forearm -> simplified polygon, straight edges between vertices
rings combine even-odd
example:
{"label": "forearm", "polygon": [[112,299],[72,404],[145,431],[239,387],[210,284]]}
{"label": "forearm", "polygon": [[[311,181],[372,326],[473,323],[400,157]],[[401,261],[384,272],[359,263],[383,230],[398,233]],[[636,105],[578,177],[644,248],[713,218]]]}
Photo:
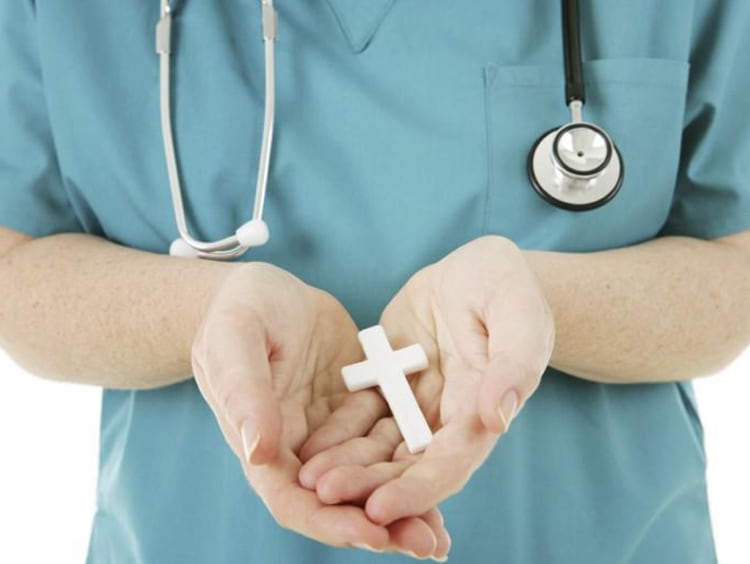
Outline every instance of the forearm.
{"label": "forearm", "polygon": [[539,278],[555,318],[557,339],[550,365],[572,375],[595,381],[625,383],[680,380],[714,373],[726,365],[747,345],[750,338],[750,255],[744,248],[722,242],[673,237],[665,237],[628,248],[585,254],[539,252],[526,252],[527,259]]}
{"label": "forearm", "polygon": [[130,249],[88,235],[58,235],[30,241],[15,247],[0,259],[0,345],[22,367],[42,377],[119,388],[152,388],[188,379],[191,374],[190,357],[191,345],[209,298],[232,265],[201,261],[180,260]]}

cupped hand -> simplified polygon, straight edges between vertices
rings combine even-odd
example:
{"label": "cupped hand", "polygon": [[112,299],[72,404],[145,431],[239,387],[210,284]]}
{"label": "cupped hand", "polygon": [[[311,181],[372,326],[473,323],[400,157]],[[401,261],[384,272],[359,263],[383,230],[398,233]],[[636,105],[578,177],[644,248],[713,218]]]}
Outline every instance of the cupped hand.
{"label": "cupped hand", "polygon": [[461,489],[490,453],[500,435],[508,430],[510,423],[535,390],[550,359],[554,341],[554,320],[537,280],[520,251],[513,243],[501,237],[489,236],[472,241],[414,275],[385,308],[381,321],[394,349],[418,343],[424,347],[429,360],[429,369],[408,378],[435,436],[423,453],[409,454],[385,403],[376,391],[366,390],[351,395],[310,437],[300,452],[305,463],[300,472],[300,482],[327,504],[353,502],[363,504],[367,515],[374,523],[387,524],[406,517],[419,515]]}
{"label": "cupped hand", "polygon": [[193,344],[192,364],[197,384],[216,417],[226,440],[240,460],[251,484],[279,524],[324,543],[337,546],[355,546],[379,550],[407,552],[423,556],[430,556],[447,536],[438,510],[432,507],[415,516],[384,525],[371,522],[361,506],[349,503],[333,506],[321,503],[316,494],[302,487],[297,480],[300,467],[299,450],[312,433],[343,404],[348,395],[340,375],[341,367],[358,358],[357,329],[348,313],[330,294],[307,285],[286,271],[267,264],[253,263],[240,265],[229,273],[215,293]]}

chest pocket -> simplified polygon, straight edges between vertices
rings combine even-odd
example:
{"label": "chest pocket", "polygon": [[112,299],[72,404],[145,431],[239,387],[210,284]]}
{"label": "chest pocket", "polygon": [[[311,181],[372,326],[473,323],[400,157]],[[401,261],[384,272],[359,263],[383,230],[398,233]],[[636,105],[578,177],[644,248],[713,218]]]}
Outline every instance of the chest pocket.
{"label": "chest pocket", "polygon": [[587,102],[584,108],[584,119],[598,125],[608,132],[623,156],[625,177],[620,193],[610,202],[599,209],[583,212],[561,210],[547,203],[533,191],[526,175],[526,164],[529,150],[540,135],[551,128],[569,122],[569,113],[564,104],[564,79],[561,67],[486,65],[485,70],[485,110],[486,114],[488,179],[485,231],[508,236],[524,247],[568,251],[587,251],[628,245],[653,237],[666,220],[675,187],[683,125],[689,64],[680,61],[641,58],[596,60],[584,63]]}

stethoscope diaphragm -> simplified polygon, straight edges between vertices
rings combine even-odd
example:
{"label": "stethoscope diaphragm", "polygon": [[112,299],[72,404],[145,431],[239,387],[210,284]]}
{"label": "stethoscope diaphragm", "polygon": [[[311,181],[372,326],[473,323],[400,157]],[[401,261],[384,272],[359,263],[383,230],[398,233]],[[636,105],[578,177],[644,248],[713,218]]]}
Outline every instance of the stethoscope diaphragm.
{"label": "stethoscope diaphragm", "polygon": [[619,151],[604,130],[593,124],[585,122],[576,122],[546,132],[536,142],[530,152],[527,165],[530,181],[537,193],[550,203],[558,207],[572,211],[584,211],[594,209],[603,205],[612,199],[620,189],[623,179],[623,164]]}

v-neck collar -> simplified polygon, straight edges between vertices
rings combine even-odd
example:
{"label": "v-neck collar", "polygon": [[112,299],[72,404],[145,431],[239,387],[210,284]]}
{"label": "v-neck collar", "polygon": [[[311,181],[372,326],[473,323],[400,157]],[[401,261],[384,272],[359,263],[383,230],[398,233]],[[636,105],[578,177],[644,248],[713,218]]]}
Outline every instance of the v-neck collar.
{"label": "v-neck collar", "polygon": [[334,14],[339,25],[351,48],[356,53],[360,53],[367,48],[380,25],[396,0],[327,0]]}

